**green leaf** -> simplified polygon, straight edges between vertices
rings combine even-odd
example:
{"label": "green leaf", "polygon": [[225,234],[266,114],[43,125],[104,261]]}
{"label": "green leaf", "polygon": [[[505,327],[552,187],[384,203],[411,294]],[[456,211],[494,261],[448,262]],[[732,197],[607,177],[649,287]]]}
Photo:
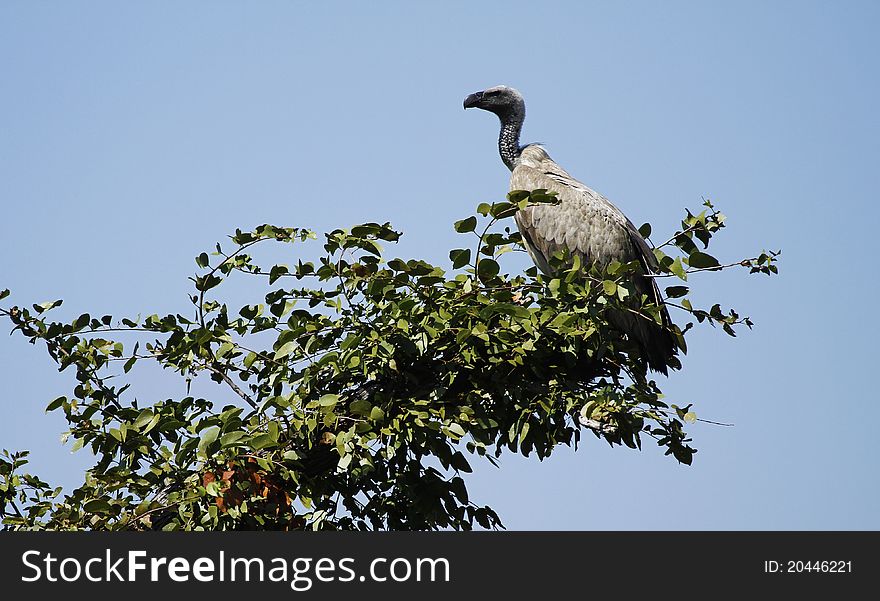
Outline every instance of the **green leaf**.
{"label": "green leaf", "polygon": [[204,451],[212,443],[216,441],[218,437],[220,432],[220,427],[214,426],[207,429],[202,432],[198,445],[199,450]]}
{"label": "green leaf", "polygon": [[323,407],[333,406],[337,404],[339,400],[339,395],[335,394],[325,394],[319,398],[318,403],[319,406],[325,406]]}
{"label": "green leaf", "polygon": [[271,447],[276,446],[277,442],[268,434],[264,433],[256,436],[251,439],[250,444],[251,448],[255,450],[260,450]]}
{"label": "green leaf", "polygon": [[196,262],[199,267],[204,268],[208,266],[209,262],[209,257],[207,253],[203,252],[196,257]]}
{"label": "green leaf", "polygon": [[498,275],[500,268],[499,264],[493,259],[484,258],[479,261],[478,268],[478,274],[481,280],[486,281]]}
{"label": "green leaf", "polygon": [[449,257],[453,264],[453,269],[457,269],[469,264],[471,257],[471,249],[454,249],[449,252]]}
{"label": "green leaf", "polygon": [[687,281],[687,274],[685,270],[684,266],[680,257],[679,256],[669,267],[670,271],[681,279]]}
{"label": "green leaf", "polygon": [[97,514],[106,514],[111,512],[111,506],[105,499],[93,499],[83,504],[83,510],[88,513]]}
{"label": "green leaf", "polygon": [[162,417],[160,414],[155,414],[147,425],[142,428],[142,433],[145,434],[151,431],[158,424]]}
{"label": "green leaf", "polygon": [[669,298],[679,298],[684,296],[688,293],[689,289],[687,286],[670,286],[665,288],[666,296]]}
{"label": "green leaf", "polygon": [[372,408],[372,404],[368,400],[362,399],[358,399],[350,403],[349,408],[353,414],[366,416],[371,414]]}
{"label": "green leaf", "polygon": [[555,191],[549,192],[545,190],[537,189],[531,192],[529,200],[531,203],[540,204],[554,204],[559,202]]}
{"label": "green leaf", "polygon": [[450,491],[457,497],[460,502],[467,504],[469,501],[467,490],[464,482],[461,477],[456,476],[450,480],[449,485]]}
{"label": "green leaf", "polygon": [[456,470],[467,473],[471,473],[473,470],[468,461],[460,451],[456,451],[452,456],[450,462],[451,467]]}
{"label": "green leaf", "polygon": [[205,276],[200,276],[195,278],[196,289],[199,291],[204,292],[215,287],[221,283],[222,279],[215,275],[209,274]]}
{"label": "green leaf", "polygon": [[344,351],[355,345],[361,343],[362,337],[355,334],[351,334],[344,340],[340,346],[340,349]]}
{"label": "green leaf", "polygon": [[234,432],[229,432],[220,437],[220,441],[221,447],[225,448],[233,445],[242,439],[246,435],[245,432],[239,431],[232,431]]}
{"label": "green leaf", "polygon": [[274,354],[274,359],[277,361],[282,359],[290,355],[294,350],[298,348],[299,344],[295,341],[290,341],[281,346]]}
{"label": "green leaf", "polygon": [[48,404],[45,410],[47,412],[52,411],[62,406],[67,399],[65,396],[60,396]]}
{"label": "green leaf", "polygon": [[275,265],[270,269],[269,281],[269,285],[273,284],[280,278],[285,275],[289,273],[289,268],[285,265]]}
{"label": "green leaf", "polygon": [[456,222],[455,222],[454,227],[455,231],[461,233],[474,232],[477,222],[476,216],[471,216],[467,218]]}
{"label": "green leaf", "polygon": [[649,238],[652,232],[652,228],[650,223],[645,223],[638,228],[639,234],[644,238]]}
{"label": "green leaf", "polygon": [[603,288],[606,295],[610,296],[614,296],[617,292],[618,287],[615,281],[608,280],[603,280]]}
{"label": "green leaf", "polygon": [[134,424],[135,428],[140,429],[144,426],[151,422],[154,416],[154,412],[150,409],[145,409],[140,412],[135,420]]}
{"label": "green leaf", "polygon": [[450,432],[459,438],[465,436],[465,431],[462,426],[457,423],[451,423],[447,428]]}
{"label": "green leaf", "polygon": [[499,202],[492,205],[490,213],[494,219],[501,219],[511,216],[518,208],[518,206],[509,202]]}
{"label": "green leaf", "polygon": [[39,314],[59,306],[64,302],[60,299],[53,301],[49,301],[33,305],[34,310]]}
{"label": "green leaf", "polygon": [[220,359],[224,356],[230,351],[234,348],[234,344],[230,342],[223,342],[217,350],[215,354],[216,359]]}
{"label": "green leaf", "polygon": [[719,266],[720,264],[716,258],[708,254],[698,251],[697,251],[690,254],[688,258],[688,265],[693,268],[710,268]]}
{"label": "green leaf", "polygon": [[127,360],[126,361],[123,366],[123,371],[127,374],[132,369],[134,365],[137,361],[137,357],[133,356]]}

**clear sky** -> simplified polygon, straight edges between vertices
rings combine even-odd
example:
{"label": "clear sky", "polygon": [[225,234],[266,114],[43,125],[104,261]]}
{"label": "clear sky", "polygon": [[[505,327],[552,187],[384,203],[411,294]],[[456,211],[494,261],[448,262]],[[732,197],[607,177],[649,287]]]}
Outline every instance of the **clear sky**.
{"label": "clear sky", "polygon": [[[730,428],[701,424],[690,427],[699,452],[692,467],[679,465],[648,440],[641,452],[605,445],[588,434],[577,452],[564,447],[548,461],[505,456],[501,468],[479,467],[469,480],[473,500],[494,506],[511,529],[878,529],[878,398],[870,379],[876,360],[878,278],[872,245],[878,220],[880,4],[873,2],[373,2],[369,3],[225,2],[0,2],[0,287],[13,289],[6,306],[65,298],[59,317],[108,313],[120,316],[185,311],[195,255],[233,231],[267,222],[323,230],[388,219],[406,234],[394,254],[447,264],[446,251],[459,243],[451,226],[480,202],[502,199],[509,175],[496,152],[497,119],[488,113],[461,110],[464,95],[501,82],[519,88],[529,107],[523,141],[541,141],[565,169],[618,204],[636,224],[652,221],[655,232],[672,232],[684,209],[711,197],[730,219],[715,251],[724,260],[767,247],[784,250],[779,278],[718,274],[691,279],[697,298],[722,300],[754,318],[757,327],[735,339],[705,327],[690,335],[685,367],[662,384],[674,403],[694,403],[699,417],[736,424]],[[57,373],[44,351],[5,335],[0,338],[0,447],[33,450],[33,470],[52,482],[75,485],[90,458],[59,446],[63,418],[42,412],[48,401],[71,390],[72,373]],[[141,395],[149,398],[153,379],[141,375]]]}

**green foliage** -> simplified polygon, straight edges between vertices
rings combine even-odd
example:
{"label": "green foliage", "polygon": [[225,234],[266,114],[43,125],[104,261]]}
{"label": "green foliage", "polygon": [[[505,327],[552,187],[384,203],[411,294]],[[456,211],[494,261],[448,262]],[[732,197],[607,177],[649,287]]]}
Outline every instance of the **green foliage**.
{"label": "green foliage", "polygon": [[[70,427],[63,439],[94,454],[95,462],[81,486],[67,495],[23,471],[28,453],[4,453],[0,461],[0,510],[6,527],[16,529],[461,529],[501,527],[496,512],[471,500],[464,480],[473,460],[495,461],[505,451],[547,458],[559,444],[576,445],[585,431],[614,444],[638,448],[647,436],[680,462],[690,464],[694,452],[683,426],[698,419],[691,409],[668,405],[633,344],[608,324],[604,316],[609,308],[632,310],[660,324],[659,308],[635,294],[630,277],[638,265],[611,264],[603,273],[558,256],[559,277],[504,273],[502,255],[522,249],[520,235],[502,223],[530,204],[556,201],[552,193],[513,191],[505,202],[479,205],[477,214],[455,223],[455,230],[473,238],[471,246],[450,250],[451,272],[422,260],[385,259],[383,244],[396,242],[400,235],[388,224],[368,223],[326,234],[316,260],[263,266],[249,254],[255,244],[318,245],[317,236],[308,230],[267,225],[233,234],[230,247],[199,254],[189,315],[152,315],[136,320],[83,314],[70,322],[50,321],[48,315],[61,301],[0,310],[29,342],[42,342],[59,368],[76,374],[73,391],[48,403],[47,411],[62,411]],[[688,212],[680,230],[655,250],[664,276],[686,280],[690,274],[741,265],[756,273],[776,274],[776,252],[724,265],[705,252],[712,237],[724,226],[724,216],[708,204],[698,216]],[[207,375],[238,402],[226,404],[207,398],[135,399],[127,384],[117,385],[140,362],[154,362],[187,381]],[[667,295],[698,321],[722,326],[729,334],[752,321],[718,305],[698,310],[687,298],[688,286],[666,287]],[[215,295],[232,276],[256,278],[260,297],[236,311]],[[672,326],[683,351],[690,322],[682,329]]]}

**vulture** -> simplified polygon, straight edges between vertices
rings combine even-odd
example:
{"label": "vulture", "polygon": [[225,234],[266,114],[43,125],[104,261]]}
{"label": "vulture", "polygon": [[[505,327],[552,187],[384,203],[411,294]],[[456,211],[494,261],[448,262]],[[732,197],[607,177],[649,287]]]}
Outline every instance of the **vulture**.
{"label": "vulture", "polygon": [[466,96],[463,108],[478,108],[497,114],[501,124],[498,146],[501,159],[511,172],[510,189],[531,191],[541,189],[556,192],[559,203],[530,206],[514,215],[526,250],[538,268],[546,274],[553,275],[549,260],[555,252],[562,251],[579,256],[583,265],[595,265],[603,269],[613,261],[624,263],[639,261],[644,273],[634,275],[634,287],[639,294],[645,295],[661,308],[662,326],[645,316],[621,310],[611,312],[607,319],[639,346],[649,369],[666,375],[668,366],[678,366],[676,340],[666,326],[671,326],[671,320],[654,279],[645,275],[656,273],[658,266],[654,253],[632,222],[610,201],[574,178],[555,162],[540,144],[520,145],[519,139],[525,116],[525,103],[520,93],[511,87],[497,86]]}

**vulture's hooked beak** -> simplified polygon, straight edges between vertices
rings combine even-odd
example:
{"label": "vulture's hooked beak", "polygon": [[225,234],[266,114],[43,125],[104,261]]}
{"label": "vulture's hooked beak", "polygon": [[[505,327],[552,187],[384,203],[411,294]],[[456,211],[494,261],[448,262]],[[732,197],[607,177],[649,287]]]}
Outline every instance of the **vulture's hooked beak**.
{"label": "vulture's hooked beak", "polygon": [[477,92],[467,96],[464,101],[463,104],[464,109],[471,108],[477,106],[481,100],[483,96],[483,92]]}

